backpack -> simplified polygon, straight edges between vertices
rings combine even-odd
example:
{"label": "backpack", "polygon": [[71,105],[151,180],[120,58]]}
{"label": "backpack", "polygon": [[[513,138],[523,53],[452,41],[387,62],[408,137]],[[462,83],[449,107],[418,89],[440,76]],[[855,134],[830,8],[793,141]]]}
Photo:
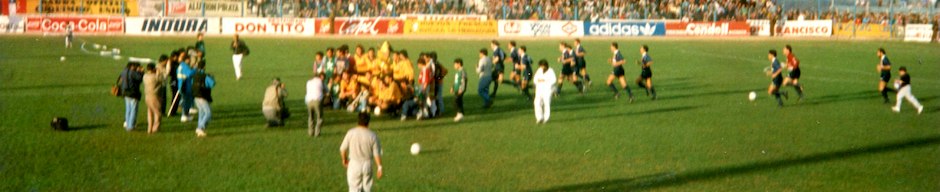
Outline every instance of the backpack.
{"label": "backpack", "polygon": [[205,81],[205,87],[209,89],[213,89],[216,83],[216,82],[213,75],[209,74],[206,74]]}

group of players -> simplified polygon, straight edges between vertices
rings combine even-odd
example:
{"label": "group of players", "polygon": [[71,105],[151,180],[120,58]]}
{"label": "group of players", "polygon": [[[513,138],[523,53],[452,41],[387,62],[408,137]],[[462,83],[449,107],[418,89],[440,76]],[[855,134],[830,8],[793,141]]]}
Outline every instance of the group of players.
{"label": "group of players", "polygon": [[[510,41],[508,45],[510,51],[508,59],[499,46],[499,41],[493,40],[491,44],[493,51],[493,60],[495,67],[493,76],[497,79],[493,83],[493,93],[489,94],[495,96],[499,84],[508,83],[518,88],[528,98],[532,98],[528,91],[532,76],[532,59],[527,55],[525,46],[517,47],[516,41]],[[587,63],[585,57],[587,53],[582,45],[580,39],[574,39],[573,45],[566,42],[559,42],[559,50],[561,54],[557,60],[560,64],[561,70],[557,83],[554,87],[554,96],[560,96],[565,81],[575,86],[579,93],[583,94],[592,83],[590,76],[587,72]],[[634,97],[626,81],[624,67],[625,59],[620,52],[618,43],[614,42],[609,46],[613,56],[607,62],[612,66],[612,71],[607,80],[607,84],[614,93],[614,98],[619,98],[619,89],[613,84],[615,80],[619,80],[622,89],[627,91],[630,101],[634,102]],[[641,73],[635,82],[638,86],[645,89],[647,93],[655,101],[656,93],[652,83],[652,73],[651,66],[653,62],[648,53],[649,47],[643,44],[639,49],[641,59],[636,62],[641,69]],[[513,65],[509,83],[503,80],[504,59]]]}
{"label": "group of players", "polygon": [[[891,82],[891,63],[887,56],[884,48],[879,48],[876,54],[879,60],[876,69],[879,74],[879,81],[877,89],[883,98],[885,104],[890,104],[889,92],[897,92],[896,97],[896,102],[891,109],[895,112],[900,112],[901,106],[903,99],[908,100],[915,108],[918,114],[922,113],[924,108],[911,92],[911,79],[906,67],[900,67],[898,73],[900,77],[894,83],[894,89],[888,86]],[[774,96],[780,108],[784,105],[781,97],[788,98],[787,92],[779,90],[783,86],[793,86],[799,96],[799,101],[802,101],[804,97],[803,93],[804,89],[799,80],[801,75],[800,62],[793,53],[792,45],[784,45],[783,52],[786,57],[786,68],[788,73],[785,78],[782,73],[783,69],[777,57],[777,51],[772,49],[768,53],[768,58],[771,64],[768,74],[772,80],[767,93]]]}
{"label": "group of players", "polygon": [[[336,48],[331,47],[316,54],[312,72],[322,78],[326,89],[323,105],[338,109],[342,108],[351,112],[399,113],[403,120],[410,116],[414,116],[418,119],[439,116],[444,111],[443,90],[443,82],[448,72],[438,59],[436,52],[420,53],[417,59],[417,70],[413,65],[406,50],[395,50],[386,42],[378,48],[367,48],[358,44],[351,53],[348,45],[343,45]],[[492,62],[492,69],[485,71],[492,80],[480,86],[492,87],[492,92],[486,91],[487,98],[494,98],[501,84],[509,84],[515,87],[528,99],[534,99],[529,91],[533,83],[533,60],[526,54],[526,46],[518,46],[514,40],[508,43],[508,55],[500,45],[500,41],[492,40],[491,44],[492,56],[481,51],[481,57]],[[560,64],[561,72],[553,91],[555,96],[560,95],[564,82],[569,82],[575,86],[579,93],[583,94],[591,83],[590,75],[587,73],[586,52],[579,39],[574,39],[573,45],[566,42],[559,42],[560,55],[557,60]],[[625,79],[624,60],[617,43],[611,43],[610,48],[613,55],[608,62],[613,69],[606,82],[617,99],[620,94],[618,89],[614,84],[614,80],[619,80],[621,88],[626,90],[632,103],[634,98]],[[635,83],[655,100],[657,95],[652,82],[652,59],[648,54],[649,46],[643,45],[639,49],[641,59],[636,62],[642,71]],[[466,74],[455,77],[455,94],[463,95],[462,87],[466,87]],[[463,73],[463,59],[457,59],[453,64],[458,73]],[[462,102],[458,101],[458,114],[455,120],[462,118]],[[506,63],[510,65],[509,80],[505,80]],[[492,107],[492,100],[484,99],[484,108]]]}

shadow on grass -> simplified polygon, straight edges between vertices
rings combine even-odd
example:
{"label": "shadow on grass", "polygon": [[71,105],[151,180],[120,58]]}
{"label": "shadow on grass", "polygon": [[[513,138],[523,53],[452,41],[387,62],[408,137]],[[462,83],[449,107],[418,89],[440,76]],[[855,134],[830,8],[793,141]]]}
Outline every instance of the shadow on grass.
{"label": "shadow on grass", "polygon": [[67,130],[72,131],[80,131],[98,129],[108,127],[108,125],[106,124],[94,124],[90,125],[84,125],[71,127]]}
{"label": "shadow on grass", "polygon": [[940,135],[936,135],[931,137],[921,138],[917,138],[887,143],[876,144],[858,148],[853,148],[830,152],[807,155],[806,156],[737,165],[725,166],[710,168],[682,173],[662,173],[654,174],[632,178],[617,179],[588,183],[560,186],[538,191],[597,191],[601,190],[616,191],[630,191],[647,190],[665,187],[681,185],[692,182],[717,179],[756,172],[784,169],[790,167],[829,161],[833,161],[874,154],[903,150],[913,148],[937,145],[940,144]]}
{"label": "shadow on grass", "polygon": [[607,114],[603,115],[591,116],[586,118],[582,117],[574,118],[570,118],[558,120],[552,120],[552,122],[580,121],[591,119],[601,119],[613,117],[620,117],[632,115],[648,115],[653,114],[673,112],[684,111],[695,109],[702,106],[680,106],[678,107],[672,107],[655,109],[643,111],[634,111],[618,113]]}
{"label": "shadow on grass", "polygon": [[881,97],[879,93],[875,91],[860,91],[854,93],[840,94],[828,95],[814,98],[810,97],[805,99],[810,101],[804,101],[801,105],[810,105],[830,104],[840,102],[844,102],[858,100],[870,99],[877,98]]}

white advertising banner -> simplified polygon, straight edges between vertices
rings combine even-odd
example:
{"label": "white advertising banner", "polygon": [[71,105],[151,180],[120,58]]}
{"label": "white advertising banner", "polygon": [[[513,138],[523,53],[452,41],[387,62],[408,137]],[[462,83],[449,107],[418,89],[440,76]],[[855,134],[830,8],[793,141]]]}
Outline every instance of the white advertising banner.
{"label": "white advertising banner", "polygon": [[191,18],[181,17],[129,17],[125,19],[126,25],[126,34],[135,35],[174,35],[203,33],[212,34],[218,34],[221,30],[221,18],[217,17],[213,18],[203,18],[195,17]]}
{"label": "white advertising banner", "polygon": [[12,17],[4,16],[0,16],[0,33],[23,33],[24,31],[24,25],[25,17],[18,17],[16,16]]}
{"label": "white advertising banner", "polygon": [[784,36],[807,37],[828,37],[832,35],[833,31],[833,25],[831,20],[789,20],[782,24],[782,28],[780,29],[780,33]]}
{"label": "white advertising banner", "polygon": [[542,21],[520,20],[498,20],[498,34],[502,37],[535,37],[539,36],[558,37],[579,37],[584,36],[584,23],[581,21]]}
{"label": "white advertising banner", "polygon": [[921,42],[930,42],[933,34],[933,24],[906,24],[905,29],[904,41]]}
{"label": "white advertising banner", "polygon": [[[778,28],[777,36],[806,37],[828,37],[832,35],[833,31],[832,20],[789,20],[784,22],[778,22],[776,27]],[[769,20],[748,20],[747,22],[752,30],[752,35],[763,36],[769,36],[771,28]]]}
{"label": "white advertising banner", "polygon": [[751,34],[755,36],[770,36],[770,29],[769,20],[746,20],[749,25],[752,31],[751,30]]}
{"label": "white advertising banner", "polygon": [[312,36],[316,33],[315,26],[316,19],[292,18],[226,18],[222,18],[222,34],[264,35],[295,35]]}

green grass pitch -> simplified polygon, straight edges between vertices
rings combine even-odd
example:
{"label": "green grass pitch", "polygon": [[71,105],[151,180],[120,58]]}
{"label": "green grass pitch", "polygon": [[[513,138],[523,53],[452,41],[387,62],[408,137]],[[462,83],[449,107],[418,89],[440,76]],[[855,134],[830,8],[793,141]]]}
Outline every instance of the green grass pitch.
{"label": "green grass pitch", "polygon": [[[385,177],[375,182],[375,191],[601,191],[940,191],[940,45],[895,41],[753,39],[585,39],[589,71],[594,81],[587,95],[579,96],[571,85],[566,85],[563,96],[553,100],[552,117],[547,125],[535,125],[532,104],[511,86],[502,86],[494,108],[483,111],[481,99],[475,93],[477,76],[471,74],[465,120],[454,124],[453,96],[448,93],[445,118],[402,122],[396,117],[373,117],[372,128],[378,132],[384,151]],[[122,49],[122,56],[153,57],[194,42],[194,37],[170,37],[80,36],[73,49],[64,49],[61,36],[0,36],[0,191],[344,191],[347,186],[338,151],[344,132],[355,124],[354,114],[327,110],[324,133],[319,139],[306,136],[303,100],[305,80],[309,78],[314,52],[340,44],[378,46],[381,40],[358,38],[280,38],[244,37],[253,52],[244,62],[244,79],[235,82],[228,47],[230,37],[208,37],[207,70],[218,78],[208,138],[195,138],[195,122],[181,124],[178,117],[165,119],[160,133],[150,136],[140,129],[129,133],[122,130],[123,100],[107,94],[125,62],[82,52],[78,47],[83,40]],[[649,44],[659,99],[653,102],[631,83],[638,100],[630,105],[626,99],[615,100],[604,84],[611,67],[603,60],[610,58],[609,42],[617,40],[627,60],[627,77],[631,82],[640,73],[633,61],[639,59],[638,46]],[[785,108],[778,108],[765,91],[770,81],[761,70],[770,64],[765,55],[769,49],[779,49],[791,43],[802,62],[806,99],[797,105],[792,87],[783,88],[792,94]],[[893,113],[877,94],[876,51],[883,46],[895,67],[907,66],[913,78],[913,92],[927,108],[921,116],[906,102],[900,114]],[[477,60],[477,50],[489,46],[488,39],[463,40],[390,38],[394,49],[407,49],[413,61],[420,51],[437,51],[448,69],[456,56],[465,59],[470,75]],[[274,76],[286,81],[293,116],[283,128],[265,129],[261,109],[262,92]],[[520,39],[518,44],[527,46],[533,59],[557,59],[559,39]],[[65,116],[78,131],[54,132],[48,125],[53,116]],[[425,150],[414,157],[407,150],[417,141]],[[137,122],[146,122],[145,107],[141,106]],[[760,96],[752,103],[746,98],[752,90]],[[557,72],[558,62],[551,62]]]}

